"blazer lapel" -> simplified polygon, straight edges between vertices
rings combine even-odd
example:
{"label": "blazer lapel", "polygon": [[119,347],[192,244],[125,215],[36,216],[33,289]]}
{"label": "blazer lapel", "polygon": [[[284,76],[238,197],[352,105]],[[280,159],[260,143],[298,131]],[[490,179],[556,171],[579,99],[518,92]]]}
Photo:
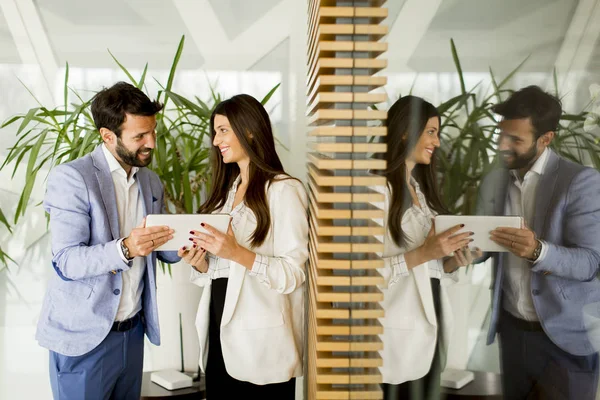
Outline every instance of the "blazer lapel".
{"label": "blazer lapel", "polygon": [[99,145],[91,154],[94,165],[97,169],[96,176],[99,184],[100,192],[105,208],[113,239],[118,239],[120,236],[120,230],[114,185],[107,161],[104,155],[102,148],[103,145]]}
{"label": "blazer lapel", "polygon": [[547,163],[544,171],[538,183],[536,192],[534,218],[533,227],[530,227],[538,236],[542,236],[546,219],[548,208],[554,193],[558,175],[559,157],[553,152],[549,150]]}
{"label": "blazer lapel", "polygon": [[510,179],[509,178],[509,170],[503,169],[500,175],[497,183],[495,187],[495,194],[493,198],[494,204],[494,209],[493,207],[494,215],[500,216],[505,215],[505,206],[508,199],[508,187]]}
{"label": "blazer lapel", "polygon": [[[244,278],[245,278],[247,269],[243,266],[232,262],[231,264],[223,313],[222,316],[221,326],[227,325],[231,319],[237,303]],[[240,222],[238,231],[240,235],[247,236],[244,234],[248,219],[247,217],[248,213],[247,211]],[[250,243],[247,242],[245,237],[236,237],[237,242],[244,247],[250,248]]]}
{"label": "blazer lapel", "polygon": [[152,197],[150,181],[149,176],[145,168],[140,168],[136,175],[138,179],[138,185],[139,191],[142,197],[143,211],[143,215],[146,216],[152,212]]}
{"label": "blazer lapel", "polygon": [[[140,168],[137,173],[136,177],[138,185],[138,191],[142,197],[143,215],[146,216],[152,211],[152,199],[153,197],[151,192],[150,177],[145,168]],[[157,252],[152,252],[146,256],[146,266],[152,266],[152,268],[146,268],[146,273],[148,273],[150,280],[156,282],[155,275],[156,256]]]}

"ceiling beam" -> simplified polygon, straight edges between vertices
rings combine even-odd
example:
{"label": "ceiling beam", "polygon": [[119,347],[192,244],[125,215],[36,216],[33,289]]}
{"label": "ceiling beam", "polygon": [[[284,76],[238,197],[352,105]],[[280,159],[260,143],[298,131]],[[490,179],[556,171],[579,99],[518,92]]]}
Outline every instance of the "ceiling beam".
{"label": "ceiling beam", "polygon": [[51,45],[46,31],[42,23],[39,13],[33,0],[0,0],[0,7],[5,17],[10,31],[23,64],[39,66],[45,82],[45,89],[43,93],[35,93],[44,104],[48,104],[55,107],[54,88],[57,71],[58,73],[58,64]]}
{"label": "ceiling beam", "polygon": [[577,88],[593,53],[596,44],[600,35],[600,2],[593,0],[580,0],[578,4],[566,34],[557,58],[555,64],[557,75],[559,92],[563,97],[562,99],[564,108],[569,109],[574,106],[576,93]]}
{"label": "ceiling beam", "polygon": [[251,67],[289,36],[293,14],[288,10],[293,9],[294,0],[285,0],[281,1],[256,21],[245,31],[232,40],[228,38],[213,8],[208,0],[172,0],[205,62],[202,69],[211,70],[233,70],[244,71]]}
{"label": "ceiling beam", "polygon": [[387,40],[389,47],[386,56],[388,60],[388,66],[387,70],[389,73],[410,72],[414,72],[408,65],[409,61],[416,50],[421,40],[426,33],[443,0],[406,0],[390,30]]}

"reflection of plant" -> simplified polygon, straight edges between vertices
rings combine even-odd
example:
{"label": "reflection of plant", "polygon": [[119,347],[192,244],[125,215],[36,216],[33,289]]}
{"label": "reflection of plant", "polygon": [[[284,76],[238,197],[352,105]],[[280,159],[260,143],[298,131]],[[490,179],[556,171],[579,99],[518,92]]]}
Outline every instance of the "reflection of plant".
{"label": "reflection of plant", "polygon": [[[214,108],[222,99],[211,87],[211,98],[207,103],[196,97],[188,99],[171,91],[177,67],[183,50],[185,37],[182,37],[173,60],[166,85],[159,84],[160,89],[154,97],[164,102],[165,107],[157,116],[157,141],[151,169],[158,174],[165,188],[165,200],[170,213],[193,213],[200,204],[202,195],[210,183],[208,160],[211,148],[209,126],[210,116]],[[51,110],[38,102],[39,107],[33,108],[24,114],[11,117],[0,128],[19,123],[16,143],[10,150],[4,163],[0,167],[0,171],[14,161],[13,177],[19,168],[26,168],[25,180],[14,218],[14,225],[24,215],[39,171],[44,167],[48,169],[90,153],[102,141],[91,116],[91,100],[84,101],[80,95],[68,85],[69,68],[67,63],[64,86],[64,104]],[[145,88],[145,82],[148,65],[147,63],[140,78],[136,80],[125,67],[113,56],[114,61],[127,76],[131,83],[141,89]],[[0,268],[6,265],[7,255],[0,250]],[[277,89],[277,84],[261,102],[266,103]],[[10,228],[9,224],[0,209],[0,222]]]}
{"label": "reflection of plant", "polygon": [[[503,100],[514,92],[506,87],[511,79],[527,60],[527,58],[503,79],[498,81],[490,67],[491,87],[479,98],[477,92],[479,84],[468,90],[466,90],[463,71],[454,42],[451,39],[451,49],[460,82],[461,94],[441,104],[438,109],[442,115],[442,125],[441,130],[443,139],[439,154],[441,170],[441,186],[445,201],[452,213],[469,214],[474,213],[478,187],[482,177],[495,167],[497,161],[495,141],[496,119],[491,109],[494,104]],[[600,143],[591,133],[584,130],[584,122],[591,113],[583,111],[578,114],[563,114],[557,134],[552,144],[552,149],[565,158],[582,163],[588,158],[596,168],[600,170]],[[557,86],[555,77],[555,92]]]}
{"label": "reflection of plant", "polygon": [[[11,261],[14,263],[14,260],[3,251],[1,247],[0,248],[0,272],[3,268],[8,266],[8,262]],[[13,233],[10,225],[1,209],[0,210],[0,224],[4,225],[7,229],[8,229],[9,233]]]}
{"label": "reflection of plant", "polygon": [[592,133],[596,133],[598,137],[596,141],[600,140],[600,84],[593,84],[589,87],[591,100],[590,105],[590,110],[584,122],[584,126],[583,127],[586,132]]}

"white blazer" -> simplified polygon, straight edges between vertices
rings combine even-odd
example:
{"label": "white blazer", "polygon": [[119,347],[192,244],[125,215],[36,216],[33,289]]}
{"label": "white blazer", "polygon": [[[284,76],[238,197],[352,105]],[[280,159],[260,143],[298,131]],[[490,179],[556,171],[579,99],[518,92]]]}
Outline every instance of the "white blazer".
{"label": "white blazer", "polygon": [[[384,383],[397,384],[418,379],[427,374],[431,367],[437,340],[438,330],[432,294],[428,262],[410,269],[408,276],[402,276],[392,283],[392,257],[405,253],[422,245],[424,241],[423,226],[407,212],[403,213],[402,228],[415,241],[407,241],[406,247],[398,247],[392,239],[388,228],[387,217],[389,213],[390,190],[384,190],[385,195],[383,224],[385,228],[383,260],[385,267],[379,270],[384,279],[384,283],[380,288],[385,296],[381,304],[386,316],[380,320],[385,330],[382,336],[383,349],[380,353],[382,357],[383,365],[380,369]],[[445,287],[446,282],[452,282],[445,276],[441,279],[440,292],[442,311],[443,334],[442,352],[448,348],[453,325],[451,308]],[[440,262],[438,259],[429,262]]]}
{"label": "white blazer", "polygon": [[[268,258],[267,274],[271,283],[263,283],[255,276],[251,276],[246,268],[234,262],[230,263],[229,279],[221,324],[221,344],[225,366],[229,374],[235,379],[261,385],[288,381],[293,377],[301,376],[303,371],[303,355],[305,264],[308,258],[308,238],[307,197],[303,184],[293,179],[273,182],[267,191],[271,220],[271,228],[263,244],[256,248],[250,248],[249,239],[256,226],[256,218],[251,210],[245,213],[236,230],[235,236],[239,244]],[[201,370],[205,372],[208,352],[209,311],[212,281],[208,275],[197,272],[192,268],[192,282],[204,288],[197,311],[196,324],[199,337]]]}

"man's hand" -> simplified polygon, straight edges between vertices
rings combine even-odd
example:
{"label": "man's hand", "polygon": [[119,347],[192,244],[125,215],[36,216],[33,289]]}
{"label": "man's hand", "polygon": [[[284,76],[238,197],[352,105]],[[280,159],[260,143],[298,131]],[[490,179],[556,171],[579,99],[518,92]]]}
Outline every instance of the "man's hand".
{"label": "man's hand", "polygon": [[491,231],[491,240],[504,247],[513,254],[521,258],[530,259],[533,257],[534,252],[538,245],[538,241],[534,232],[525,225],[519,229],[517,228],[501,227]]}
{"label": "man's hand", "polygon": [[167,226],[157,226],[146,228],[145,223],[146,219],[144,218],[141,224],[137,227],[133,229],[128,237],[124,239],[123,243],[129,250],[130,257],[145,256],[149,254],[164,243],[173,238],[174,231]]}

